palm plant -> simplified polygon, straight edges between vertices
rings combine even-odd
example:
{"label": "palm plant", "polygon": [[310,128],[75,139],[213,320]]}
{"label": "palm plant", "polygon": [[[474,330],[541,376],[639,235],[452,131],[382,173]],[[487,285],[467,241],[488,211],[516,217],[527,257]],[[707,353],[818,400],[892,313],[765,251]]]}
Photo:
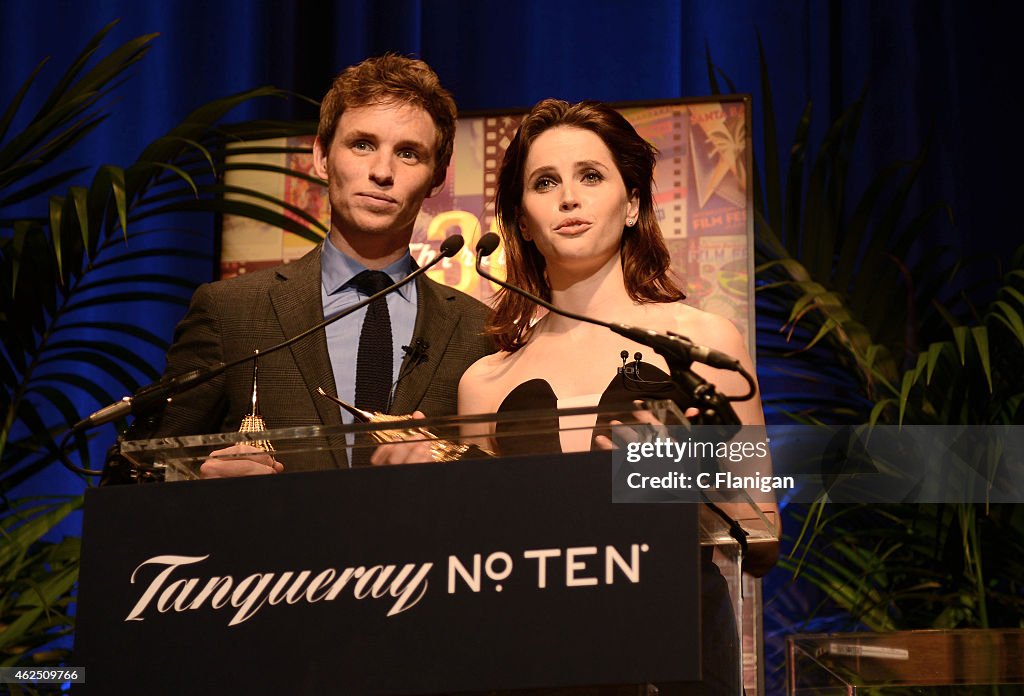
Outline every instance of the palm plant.
{"label": "palm plant", "polygon": [[[186,304],[193,284],[164,268],[170,258],[203,256],[183,245],[180,232],[159,222],[177,214],[230,214],[246,216],[316,240],[321,224],[303,211],[267,195],[222,182],[226,149],[237,155],[291,152],[302,148],[266,147],[255,140],[310,134],[312,124],[265,121],[228,126],[216,125],[233,107],[256,97],[283,96],[279,90],[262,87],[221,99],[194,110],[181,124],[149,145],[130,166],[99,165],[85,184],[69,184],[89,174],[83,169],[60,166],[69,149],[103,123],[110,95],[124,81],[128,69],[144,57],[155,35],[136,38],[99,57],[111,23],[90,40],[22,131],[8,132],[46,60],[28,78],[0,118],[0,326],[2,337],[0,364],[2,427],[0,431],[0,535],[0,665],[53,664],[66,657],[66,649],[42,650],[38,648],[71,631],[74,622],[68,612],[78,568],[78,538],[51,539],[53,527],[81,505],[81,497],[19,497],[18,488],[44,477],[60,455],[57,437],[83,415],[160,376],[153,364],[168,346],[167,336],[147,329],[125,316],[143,315],[154,307]],[[75,447],[81,466],[89,468],[89,445],[83,438]],[[11,215],[13,207],[39,204],[39,215]],[[270,165],[233,165],[275,170],[295,176],[306,175]]]}
{"label": "palm plant", "polygon": [[[757,265],[758,355],[766,406],[785,421],[812,424],[1007,424],[1024,422],[1024,246],[1004,268],[985,274],[996,281],[983,288],[960,282],[966,262],[948,250],[934,247],[928,236],[949,208],[940,202],[912,214],[912,189],[927,161],[927,145],[910,161],[896,162],[879,173],[856,201],[849,198],[849,165],[854,156],[866,91],[828,127],[824,138],[813,151],[810,140],[812,105],[807,103],[789,146],[788,171],[784,179],[768,69],[759,37],[764,142],[753,172]],[[791,552],[779,564],[791,576],[774,601],[805,615],[804,626],[824,614],[826,630],[1024,626],[1024,564],[1024,516],[1014,506],[952,505],[819,505],[788,507]],[[708,52],[709,81],[716,93],[720,74],[733,92],[736,88],[714,65]],[[781,670],[781,650],[776,647],[777,675]],[[992,298],[978,308],[976,297]]]}

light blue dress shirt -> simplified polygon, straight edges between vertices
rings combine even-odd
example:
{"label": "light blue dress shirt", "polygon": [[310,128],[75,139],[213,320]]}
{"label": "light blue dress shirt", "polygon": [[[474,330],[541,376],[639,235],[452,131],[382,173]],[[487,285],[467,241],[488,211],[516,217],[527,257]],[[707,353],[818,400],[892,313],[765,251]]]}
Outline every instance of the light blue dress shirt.
{"label": "light blue dress shirt", "polygon": [[[367,309],[365,307],[325,328],[328,348],[339,398],[354,405],[357,354],[361,330]],[[324,243],[321,255],[322,277],[322,302],[325,317],[365,299],[365,295],[355,288],[345,285],[366,268],[337,249],[328,238]],[[411,344],[417,313],[417,296],[416,283],[412,282],[386,296],[392,327],[393,348],[392,397],[405,353],[401,348]],[[415,268],[410,253],[406,252],[404,256],[382,270],[396,282],[407,276]],[[342,418],[345,423],[352,423],[352,416],[342,409]]]}

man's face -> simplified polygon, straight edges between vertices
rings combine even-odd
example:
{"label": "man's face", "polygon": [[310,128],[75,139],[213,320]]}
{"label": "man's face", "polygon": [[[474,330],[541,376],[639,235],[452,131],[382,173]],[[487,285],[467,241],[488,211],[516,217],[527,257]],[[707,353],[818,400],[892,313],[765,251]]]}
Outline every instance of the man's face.
{"label": "man's face", "polygon": [[424,199],[438,193],[445,182],[434,181],[438,141],[437,131],[431,116],[419,106],[394,103],[380,103],[346,109],[340,117],[333,140],[328,149],[318,138],[314,145],[314,165],[317,175],[327,180],[331,211],[332,241],[343,251],[365,259],[383,259],[405,250],[411,237],[415,221]]}

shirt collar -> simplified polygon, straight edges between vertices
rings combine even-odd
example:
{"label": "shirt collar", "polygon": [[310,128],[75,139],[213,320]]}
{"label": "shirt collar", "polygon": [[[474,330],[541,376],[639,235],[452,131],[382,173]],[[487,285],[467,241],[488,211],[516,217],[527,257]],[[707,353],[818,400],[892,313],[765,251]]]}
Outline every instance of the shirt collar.
{"label": "shirt collar", "polygon": [[[359,273],[367,269],[361,264],[336,248],[328,237],[324,240],[321,258],[322,284],[327,295],[332,295],[338,292]],[[408,249],[403,256],[388,266],[382,269],[394,282],[398,282],[407,276],[415,267],[410,253]],[[411,301],[412,284],[407,284],[396,292],[407,301]]]}

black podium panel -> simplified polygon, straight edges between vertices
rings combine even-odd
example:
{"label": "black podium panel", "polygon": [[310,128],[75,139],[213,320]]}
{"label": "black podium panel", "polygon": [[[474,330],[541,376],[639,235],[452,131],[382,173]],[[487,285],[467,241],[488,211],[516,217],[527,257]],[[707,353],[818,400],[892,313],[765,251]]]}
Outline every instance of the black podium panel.
{"label": "black podium panel", "polygon": [[477,690],[700,679],[697,506],[612,504],[610,454],[586,453],[543,458],[516,458],[95,489],[86,496],[75,662],[87,668],[82,694],[161,694],[440,693]]}

